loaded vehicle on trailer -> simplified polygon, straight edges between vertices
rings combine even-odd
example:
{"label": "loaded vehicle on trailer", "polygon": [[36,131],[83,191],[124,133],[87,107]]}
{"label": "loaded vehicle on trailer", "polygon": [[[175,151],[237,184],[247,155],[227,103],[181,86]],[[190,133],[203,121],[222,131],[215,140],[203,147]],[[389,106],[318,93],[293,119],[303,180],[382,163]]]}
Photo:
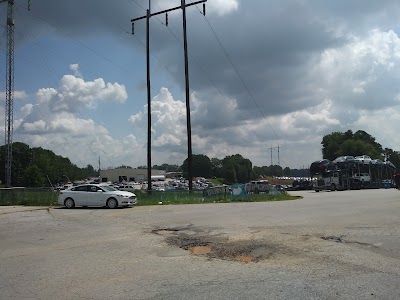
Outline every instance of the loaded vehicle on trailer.
{"label": "loaded vehicle on trailer", "polygon": [[318,191],[322,190],[341,190],[367,188],[379,188],[384,186],[385,180],[392,178],[395,173],[396,167],[389,161],[384,162],[378,159],[372,159],[366,155],[354,157],[352,156],[342,156],[337,158],[332,162],[326,159],[313,162],[310,166],[310,172],[311,178],[314,178],[313,190]]}
{"label": "loaded vehicle on trailer", "polygon": [[361,185],[360,182],[351,177],[346,170],[329,170],[321,174],[317,175],[317,179],[314,180],[313,189],[317,192],[324,190],[329,190],[333,191],[337,190],[356,189],[360,189]]}

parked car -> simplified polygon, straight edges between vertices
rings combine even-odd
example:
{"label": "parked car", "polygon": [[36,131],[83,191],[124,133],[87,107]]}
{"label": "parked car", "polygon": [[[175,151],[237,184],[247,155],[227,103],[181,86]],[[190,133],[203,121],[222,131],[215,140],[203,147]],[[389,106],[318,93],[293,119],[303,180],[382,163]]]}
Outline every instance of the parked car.
{"label": "parked car", "polygon": [[370,157],[366,155],[362,155],[360,156],[356,156],[355,159],[357,162],[364,164],[370,164],[372,160],[371,157]]}
{"label": "parked car", "polygon": [[295,190],[311,190],[313,187],[312,182],[308,180],[294,180],[292,184],[292,188]]}
{"label": "parked car", "polygon": [[131,206],[135,205],[137,202],[137,198],[135,194],[127,191],[121,191],[114,188],[108,185],[94,184],[83,184],[61,191],[58,197],[58,203],[68,208],[72,208],[76,206],[105,206],[109,208],[113,208]]}

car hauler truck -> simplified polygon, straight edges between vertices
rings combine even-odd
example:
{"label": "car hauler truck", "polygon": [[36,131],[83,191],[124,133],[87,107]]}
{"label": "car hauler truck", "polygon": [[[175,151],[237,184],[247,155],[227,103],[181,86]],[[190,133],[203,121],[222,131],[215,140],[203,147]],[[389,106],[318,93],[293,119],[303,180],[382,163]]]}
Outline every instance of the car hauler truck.
{"label": "car hauler truck", "polygon": [[329,190],[333,191],[337,190],[360,189],[361,185],[359,181],[354,180],[347,170],[327,170],[327,171],[317,175],[313,185],[313,189],[317,192],[324,190]]}
{"label": "car hauler truck", "polygon": [[[389,161],[384,162],[378,159],[371,160],[358,160],[351,157],[353,156],[344,156],[336,159],[332,162],[326,159],[316,161],[310,164],[310,175],[313,180],[313,189],[317,192],[321,190],[341,190],[367,188],[379,188],[383,187],[385,182],[392,180],[393,176],[396,172],[396,167]],[[365,159],[366,155],[363,156]]]}

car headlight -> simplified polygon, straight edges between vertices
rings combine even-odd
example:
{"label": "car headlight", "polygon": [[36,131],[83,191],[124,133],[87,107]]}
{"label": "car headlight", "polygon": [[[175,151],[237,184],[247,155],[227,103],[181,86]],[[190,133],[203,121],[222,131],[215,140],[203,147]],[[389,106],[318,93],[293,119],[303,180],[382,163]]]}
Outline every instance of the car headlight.
{"label": "car headlight", "polygon": [[119,197],[124,198],[128,198],[128,196],[124,195],[116,195]]}

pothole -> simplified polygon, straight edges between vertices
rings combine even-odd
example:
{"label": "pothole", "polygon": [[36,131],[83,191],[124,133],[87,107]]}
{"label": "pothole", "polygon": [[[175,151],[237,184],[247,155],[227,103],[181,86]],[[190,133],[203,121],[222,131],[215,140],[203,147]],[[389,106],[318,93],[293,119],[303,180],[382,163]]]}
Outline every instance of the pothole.
{"label": "pothole", "polygon": [[192,254],[197,255],[202,255],[209,254],[211,251],[212,250],[210,246],[193,246],[195,247],[190,247],[189,250]]}
{"label": "pothole", "polygon": [[176,234],[176,231],[175,234],[166,237],[166,241],[169,245],[178,247],[182,249],[190,251],[191,254],[196,255],[203,255],[208,257],[211,259],[219,259],[244,262],[247,263],[252,262],[256,262],[267,259],[277,250],[276,246],[267,243],[263,241],[245,240],[228,241],[228,239],[217,236],[193,236],[182,233]]}
{"label": "pothole", "polygon": [[211,243],[211,241],[207,241],[205,238],[201,237],[193,237],[183,234],[181,234],[177,236],[168,236],[166,240],[168,244],[176,246],[185,250],[189,250],[190,248],[197,247],[209,246]]}
{"label": "pothole", "polygon": [[163,228],[159,229],[156,229],[151,231],[152,233],[160,235],[167,235],[175,233],[179,231],[179,229],[175,228]]}
{"label": "pothole", "polygon": [[335,242],[342,243],[343,241],[342,237],[332,236],[322,236],[321,239],[329,241],[333,241]]}

